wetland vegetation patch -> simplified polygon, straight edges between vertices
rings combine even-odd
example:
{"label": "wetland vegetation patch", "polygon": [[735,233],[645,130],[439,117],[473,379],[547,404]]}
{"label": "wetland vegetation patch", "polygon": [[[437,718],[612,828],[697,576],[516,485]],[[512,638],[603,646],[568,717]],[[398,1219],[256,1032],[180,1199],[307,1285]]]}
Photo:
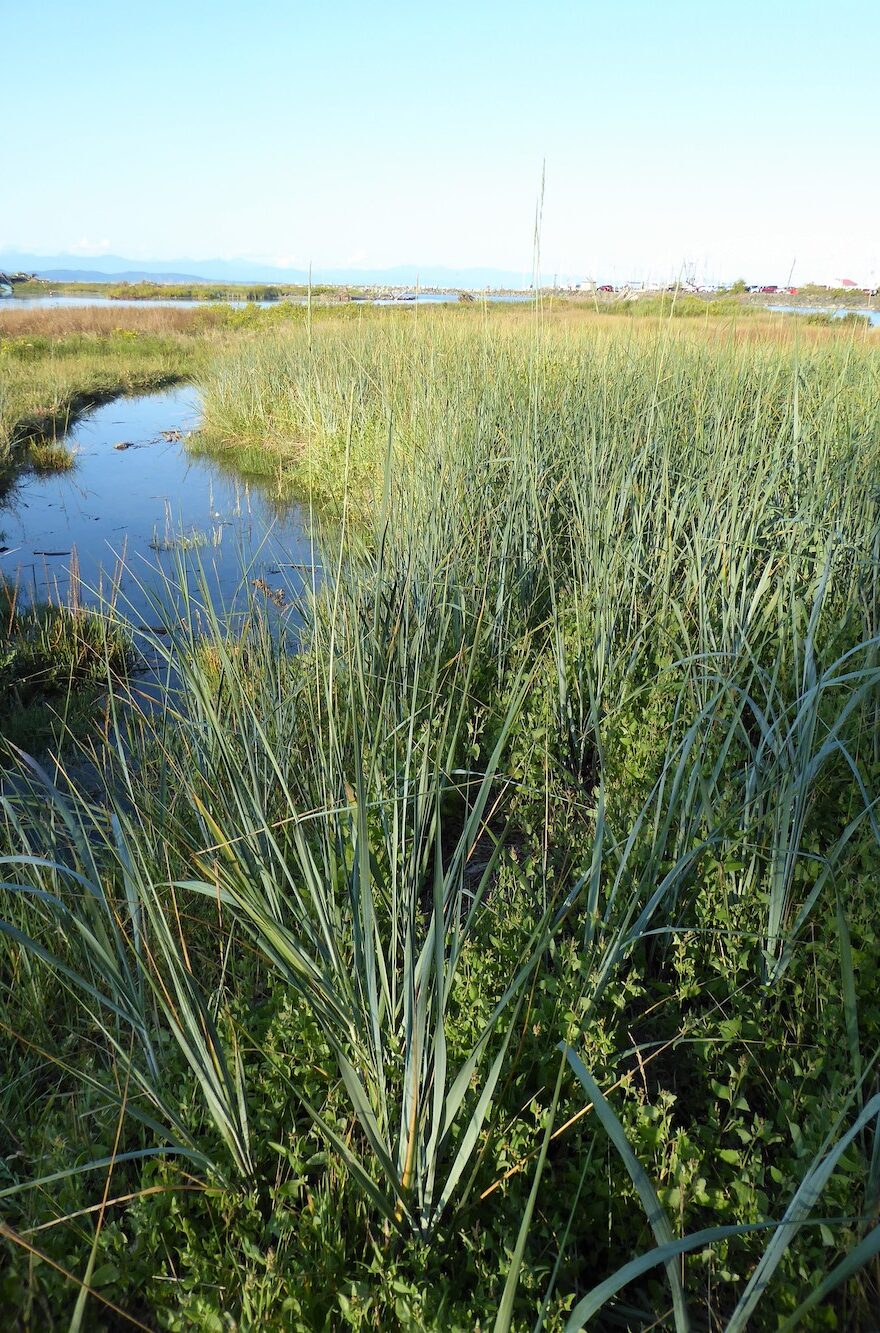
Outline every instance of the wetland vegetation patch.
{"label": "wetland vegetation patch", "polygon": [[102,793],[62,793],[38,781],[0,805],[6,870],[0,940],[3,1057],[17,1076],[3,1091],[4,1297],[9,1309],[67,1319],[75,1274],[90,1274],[89,1310],[103,1320],[101,1297],[159,1327],[362,1328],[602,1328],[869,1328],[880,1297],[875,1269],[878,1093],[877,911],[880,666],[879,349],[863,329],[586,315],[578,310],[482,311],[466,303],[454,310],[282,316],[250,310],[217,332],[199,369],[208,450],[261,467],[335,515],[321,555],[332,577],[296,586],[295,618],[273,606],[267,577],[231,625],[200,582],[176,586],[175,616],[150,641],[168,686],[149,706],[109,716],[101,741]]}

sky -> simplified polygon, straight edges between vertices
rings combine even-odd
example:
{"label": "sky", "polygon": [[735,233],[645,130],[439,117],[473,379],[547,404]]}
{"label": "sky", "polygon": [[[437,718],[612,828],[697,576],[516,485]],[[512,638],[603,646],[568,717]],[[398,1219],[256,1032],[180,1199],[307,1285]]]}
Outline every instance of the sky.
{"label": "sky", "polygon": [[671,277],[766,282],[880,278],[880,107],[876,61],[880,43],[880,2],[867,0],[406,0],[0,0],[3,65],[1,84],[0,250],[159,259],[247,257],[296,267],[487,266],[530,274],[541,185],[540,270],[545,279],[614,281]]}

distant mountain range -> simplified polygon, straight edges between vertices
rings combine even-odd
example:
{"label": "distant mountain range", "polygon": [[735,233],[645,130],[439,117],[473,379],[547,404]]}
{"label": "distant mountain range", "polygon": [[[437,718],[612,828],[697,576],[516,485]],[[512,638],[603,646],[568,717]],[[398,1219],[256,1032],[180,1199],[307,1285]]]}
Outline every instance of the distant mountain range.
{"label": "distant mountain range", "polygon": [[[263,282],[300,284],[308,282],[308,270],[287,268],[240,259],[139,261],[113,255],[81,257],[69,254],[39,255],[13,251],[0,251],[0,271],[27,271],[52,281],[118,282],[123,281],[256,283]],[[487,287],[519,290],[530,281],[525,273],[486,268],[450,268],[435,266],[400,265],[389,269],[313,268],[312,282],[365,286],[411,287],[416,285],[480,290]]]}

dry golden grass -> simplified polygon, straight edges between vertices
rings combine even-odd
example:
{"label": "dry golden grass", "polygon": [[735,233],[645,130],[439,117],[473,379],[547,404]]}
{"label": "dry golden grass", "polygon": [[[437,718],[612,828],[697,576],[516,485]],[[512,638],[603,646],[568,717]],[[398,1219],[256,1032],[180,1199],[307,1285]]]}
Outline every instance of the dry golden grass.
{"label": "dry golden grass", "polygon": [[[703,337],[710,341],[725,341],[731,338],[744,344],[772,343],[784,346],[819,346],[843,340],[863,342],[880,350],[880,328],[847,324],[840,321],[829,325],[811,324],[790,314],[768,310],[758,313],[745,309],[742,316],[711,315],[707,318],[676,318],[599,313],[587,306],[548,300],[543,305],[542,319],[555,326],[573,328],[589,325],[619,334],[624,331],[656,333],[660,330],[684,338]],[[535,321],[534,307],[515,307],[514,319]],[[511,308],[505,307],[505,317]]]}
{"label": "dry golden grass", "polygon": [[[570,329],[590,325],[616,331],[635,328],[655,332],[661,328],[684,335],[701,333],[711,340],[732,337],[747,343],[766,341],[787,344],[818,345],[842,338],[880,342],[877,329],[809,324],[788,314],[744,307],[741,314],[713,314],[711,304],[707,306],[708,317],[675,318],[597,311],[591,302],[546,297],[541,303],[539,315],[541,323]],[[0,337],[39,336],[50,338],[79,334],[107,336],[121,329],[146,334],[200,334],[229,324],[229,310],[218,306],[182,307],[131,306],[23,307],[12,301],[0,302]],[[514,328],[535,323],[535,307],[531,302],[519,304],[471,305],[427,309],[357,306],[357,322],[375,320],[379,327],[415,318],[420,321],[442,319],[469,322],[477,319]],[[351,324],[352,309],[320,308],[316,315],[323,325],[338,320],[342,328]],[[263,324],[255,310],[247,332],[258,335]],[[265,329],[277,326],[277,311],[266,311]]]}
{"label": "dry golden grass", "polygon": [[0,336],[12,337],[30,335],[60,337],[72,334],[89,334],[107,336],[120,329],[157,335],[180,333],[194,333],[218,323],[218,313],[208,308],[142,307],[135,306],[27,307],[18,306],[11,302],[0,302]]}

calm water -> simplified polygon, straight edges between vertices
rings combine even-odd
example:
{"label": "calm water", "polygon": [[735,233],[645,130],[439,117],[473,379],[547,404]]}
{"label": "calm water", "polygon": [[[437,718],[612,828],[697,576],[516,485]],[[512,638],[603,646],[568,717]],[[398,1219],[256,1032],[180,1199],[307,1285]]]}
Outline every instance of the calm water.
{"label": "calm water", "polygon": [[771,311],[776,311],[784,313],[807,314],[815,313],[832,315],[836,317],[842,317],[849,313],[867,316],[872,326],[880,328],[880,310],[841,308],[802,306],[790,306],[774,305],[767,308]]}
{"label": "calm water", "polygon": [[[0,309],[30,308],[121,307],[172,307],[192,308],[204,306],[211,303],[204,301],[165,299],[137,300],[118,299],[98,296],[59,296],[3,298],[0,302]],[[425,305],[458,302],[458,292],[414,292],[403,298],[399,296],[366,296],[353,298],[358,303],[381,305]],[[524,302],[532,299],[528,294],[500,292],[487,294],[486,299],[494,303]],[[281,301],[246,302],[242,299],[215,302],[237,308],[253,305],[264,307],[280,305]],[[292,304],[306,305],[305,300],[293,301]],[[476,299],[483,299],[482,293],[475,293]]]}
{"label": "calm water", "polygon": [[157,619],[151,595],[162,587],[162,571],[174,577],[178,561],[204,569],[214,602],[230,609],[244,603],[244,592],[255,579],[262,594],[274,593],[283,615],[291,597],[312,577],[313,550],[305,519],[297,505],[275,504],[257,484],[222,470],[214,461],[189,456],[183,439],[163,437],[162,432],[186,434],[198,424],[199,402],[196,391],[188,385],[160,393],[119,399],[98,409],[73,428],[67,438],[77,455],[74,470],[43,477],[31,474],[22,477],[0,505],[0,571],[7,581],[17,579],[25,599],[68,598],[72,564],[82,586],[81,601],[93,603],[115,591],[118,608],[138,623],[152,623]]}

